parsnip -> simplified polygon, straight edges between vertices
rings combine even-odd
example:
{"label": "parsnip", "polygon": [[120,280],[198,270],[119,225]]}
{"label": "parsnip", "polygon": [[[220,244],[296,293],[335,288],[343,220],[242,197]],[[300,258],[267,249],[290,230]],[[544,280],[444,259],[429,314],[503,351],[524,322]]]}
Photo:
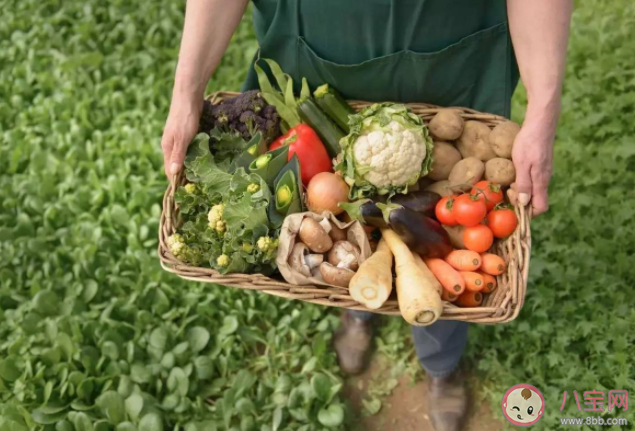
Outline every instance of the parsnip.
{"label": "parsnip", "polygon": [[379,243],[375,252],[367,259],[363,262],[352,279],[349,285],[349,293],[354,300],[365,305],[369,309],[378,309],[386,302],[392,291],[393,286],[392,267],[393,255],[385,240],[382,238]]}
{"label": "parsnip", "polygon": [[382,229],[382,236],[391,250],[395,258],[395,267],[397,276],[396,285],[398,300],[400,311],[405,320],[415,326],[426,326],[435,322],[441,315],[443,307],[442,301],[436,286],[432,284],[426,275],[417,264],[412,253],[395,232],[390,229]]}

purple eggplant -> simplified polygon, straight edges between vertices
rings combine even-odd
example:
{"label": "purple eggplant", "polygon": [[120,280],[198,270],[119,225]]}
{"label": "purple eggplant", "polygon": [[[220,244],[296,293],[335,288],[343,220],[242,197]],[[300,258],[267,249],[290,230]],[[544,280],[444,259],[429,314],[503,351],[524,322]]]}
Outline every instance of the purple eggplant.
{"label": "purple eggplant", "polygon": [[404,195],[402,194],[394,196],[390,201],[392,203],[397,204],[430,217],[434,216],[435,208],[441,198],[440,194],[430,191],[419,190],[421,191],[412,192]]}
{"label": "purple eggplant", "polygon": [[390,204],[377,204],[377,207],[382,210],[385,219],[390,227],[412,251],[426,257],[437,258],[443,258],[452,251],[449,235],[438,222],[422,214],[404,206],[392,203]]}

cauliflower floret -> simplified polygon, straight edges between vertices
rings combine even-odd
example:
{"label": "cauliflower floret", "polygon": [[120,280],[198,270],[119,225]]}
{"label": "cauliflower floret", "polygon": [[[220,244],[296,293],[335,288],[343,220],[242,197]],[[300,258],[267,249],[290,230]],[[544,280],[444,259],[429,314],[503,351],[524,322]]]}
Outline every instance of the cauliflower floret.
{"label": "cauliflower floret", "polygon": [[184,238],[179,234],[173,234],[167,238],[167,243],[169,250],[174,256],[178,258],[183,255],[187,248]]}
{"label": "cauliflower floret", "polygon": [[247,191],[252,194],[258,192],[260,189],[260,185],[255,183],[252,183],[247,186]]}
{"label": "cauliflower floret", "polygon": [[184,186],[185,193],[192,194],[196,193],[197,189],[197,188],[196,184],[192,183],[189,183]]}
{"label": "cauliflower floret", "polygon": [[220,233],[224,232],[226,228],[226,224],[224,220],[222,220],[225,204],[218,204],[213,206],[210,210],[208,214],[208,218],[209,226],[211,229],[215,230]]}
{"label": "cauliflower floret", "polygon": [[408,184],[413,178],[417,178],[421,170],[421,166],[426,156],[426,145],[423,133],[415,133],[411,130],[405,129],[402,124],[393,120],[387,126],[392,133],[386,133],[382,130],[375,130],[360,136],[354,143],[353,150],[357,171],[363,171],[368,170],[364,177],[369,182],[376,187],[381,188]]}
{"label": "cauliflower floret", "polygon": [[272,243],[272,239],[267,236],[263,236],[265,237],[260,237],[257,242],[257,246],[260,251],[268,251]]}
{"label": "cauliflower floret", "polygon": [[230,261],[229,257],[225,254],[221,254],[223,255],[218,256],[216,260],[217,265],[220,267],[226,267],[229,265]]}

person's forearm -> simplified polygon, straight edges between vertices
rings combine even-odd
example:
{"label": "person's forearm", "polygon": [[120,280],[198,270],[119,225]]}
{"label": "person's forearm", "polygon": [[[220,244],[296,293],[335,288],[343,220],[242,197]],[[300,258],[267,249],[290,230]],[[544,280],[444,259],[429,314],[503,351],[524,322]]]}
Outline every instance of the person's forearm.
{"label": "person's forearm", "polygon": [[520,71],[522,81],[527,91],[528,103],[526,119],[531,121],[535,120],[547,122],[554,131],[559,116],[561,91],[564,71],[570,19],[573,6],[573,0],[507,0],[508,13],[511,36]]}
{"label": "person's forearm", "polygon": [[187,100],[202,99],[207,83],[220,61],[228,45],[232,35],[238,25],[248,3],[248,0],[188,0],[186,6],[185,21],[175,78],[173,93],[173,98],[183,98]]}

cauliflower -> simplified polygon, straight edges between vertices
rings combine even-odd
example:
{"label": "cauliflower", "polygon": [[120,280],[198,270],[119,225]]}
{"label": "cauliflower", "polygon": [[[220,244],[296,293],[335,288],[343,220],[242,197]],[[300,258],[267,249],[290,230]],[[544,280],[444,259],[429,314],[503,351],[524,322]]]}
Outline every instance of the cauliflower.
{"label": "cauliflower", "polygon": [[209,227],[214,230],[220,233],[225,232],[226,228],[226,224],[224,220],[222,220],[225,204],[217,204],[212,207],[208,213],[208,217]]}
{"label": "cauliflower", "polygon": [[252,183],[247,186],[247,191],[252,194],[258,192],[260,189],[260,185],[255,183]]}
{"label": "cauliflower", "polygon": [[405,106],[389,103],[371,105],[357,115],[352,117],[351,133],[342,140],[343,158],[337,166],[346,181],[351,186],[350,199],[357,199],[377,194],[407,193],[408,186],[415,184],[419,178],[430,170],[431,160],[432,141],[421,118],[408,111]]}
{"label": "cauliflower", "polygon": [[226,267],[229,265],[230,261],[229,257],[225,254],[222,254],[216,258],[216,264],[220,267]]}
{"label": "cauliflower", "polygon": [[247,253],[251,253],[253,250],[253,246],[251,243],[245,242],[242,245],[242,250]]}

